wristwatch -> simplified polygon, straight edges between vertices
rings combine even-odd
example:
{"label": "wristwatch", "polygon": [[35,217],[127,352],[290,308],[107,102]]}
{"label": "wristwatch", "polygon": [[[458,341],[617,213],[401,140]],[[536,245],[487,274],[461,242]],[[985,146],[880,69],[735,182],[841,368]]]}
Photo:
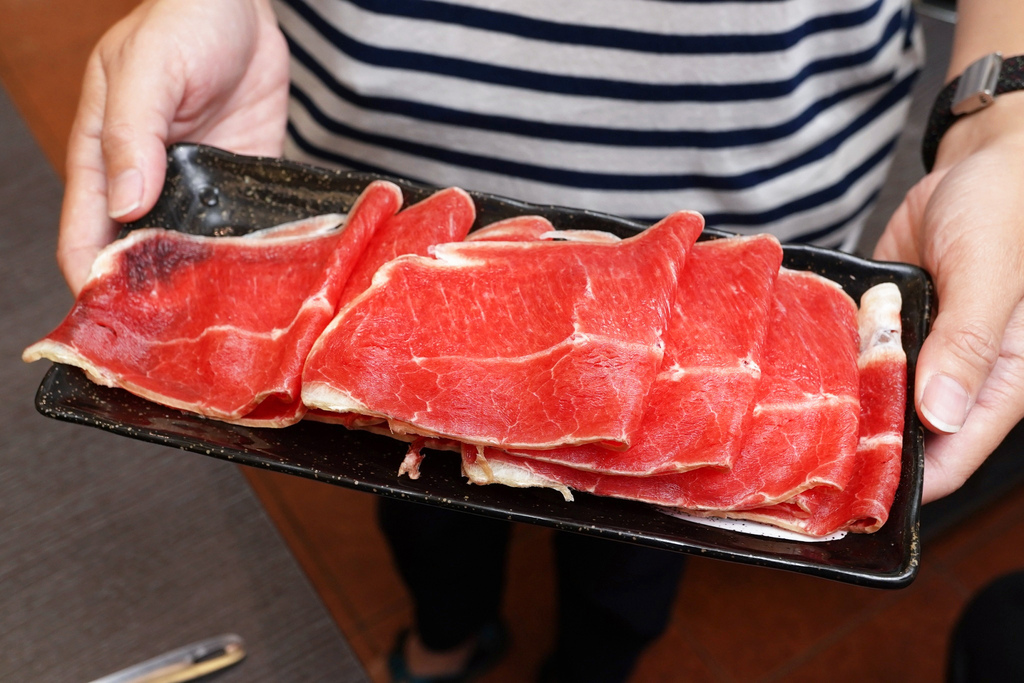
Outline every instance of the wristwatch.
{"label": "wristwatch", "polygon": [[926,172],[930,172],[934,166],[937,149],[942,137],[953,123],[960,118],[990,105],[995,101],[996,96],[1008,92],[1024,89],[1024,55],[1004,59],[1000,53],[996,52],[985,56],[971,64],[961,75],[944,87],[935,100],[922,140],[922,159]]}

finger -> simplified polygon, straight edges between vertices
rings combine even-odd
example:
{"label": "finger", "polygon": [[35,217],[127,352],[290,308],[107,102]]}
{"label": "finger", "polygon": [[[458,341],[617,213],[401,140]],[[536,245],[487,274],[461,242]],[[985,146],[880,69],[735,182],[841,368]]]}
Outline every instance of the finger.
{"label": "finger", "polygon": [[106,90],[106,81],[98,58],[94,56],[87,66],[79,105],[70,135],[65,172],[66,182],[60,221],[57,255],[58,264],[71,290],[76,296],[86,281],[91,266],[101,248],[115,238],[117,226],[108,216],[106,174],[100,141]]}
{"label": "finger", "polygon": [[1000,356],[964,426],[958,433],[950,435],[932,435],[927,439],[923,497],[925,503],[949,494],[961,486],[999,445],[1010,431],[1024,416],[1024,304],[1017,307],[1005,334]]}
{"label": "finger", "polygon": [[1006,291],[1003,285],[973,270],[951,268],[938,289],[939,310],[930,333],[924,343],[918,360],[916,400],[920,416],[932,430],[943,433],[956,433],[963,425],[981,387],[996,361],[1004,327],[1009,316],[1009,308],[1021,298],[1018,291]]}
{"label": "finger", "polygon": [[922,420],[934,431],[948,434],[960,431],[980,390],[998,357],[1003,335],[1013,310],[1024,294],[1024,285],[1021,281],[1020,248],[1018,238],[1001,239],[1015,219],[1005,214],[992,216],[976,212],[954,216],[952,220],[962,222],[961,230],[943,230],[946,242],[935,248],[942,250],[933,260],[932,271],[935,281],[939,307],[931,330],[922,347],[917,366],[917,407]]}
{"label": "finger", "polygon": [[[166,171],[166,147],[169,129],[181,101],[183,84],[173,56],[141,46],[146,42],[141,33],[135,33],[107,64],[107,92],[101,138],[108,188],[108,213],[111,218],[124,222],[135,220],[152,208],[158,198]],[[149,46],[164,45],[156,41],[150,41]]]}

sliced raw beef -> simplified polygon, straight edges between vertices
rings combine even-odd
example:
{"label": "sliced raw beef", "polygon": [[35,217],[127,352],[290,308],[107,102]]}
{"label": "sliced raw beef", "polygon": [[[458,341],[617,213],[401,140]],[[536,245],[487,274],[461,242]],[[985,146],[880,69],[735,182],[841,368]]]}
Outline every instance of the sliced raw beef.
{"label": "sliced raw beef", "polygon": [[767,333],[774,284],[782,258],[781,244],[769,235],[705,241],[695,245],[682,276],[665,342],[666,348],[663,362],[650,394],[643,421],[629,450],[621,453],[590,445],[514,454],[605,474],[646,475],[679,472],[706,466],[730,468],[740,448],[742,429],[759,383],[761,350]]}
{"label": "sliced raw beef", "polygon": [[870,533],[879,529],[885,522],[894,499],[900,476],[906,394],[907,363],[901,340],[901,296],[896,284],[886,283],[870,288],[862,297],[859,315],[861,350],[859,361],[861,403],[862,407],[856,468],[851,479],[842,491],[822,487],[806,491],[795,498],[793,502],[729,515],[768,523],[817,536],[824,536],[839,530]]}
{"label": "sliced raw beef", "polygon": [[467,241],[547,241],[551,240],[574,241],[597,243],[613,243],[621,241],[620,237],[609,232],[593,230],[558,230],[544,217],[532,215],[524,215],[510,218],[487,225],[473,232],[467,237]]}
{"label": "sliced raw beef", "polygon": [[715,471],[707,468],[692,472],[680,507],[695,509],[741,509],[783,501],[802,491],[820,486],[843,487],[851,476],[854,464],[860,413],[857,363],[859,342],[855,304],[838,285],[815,274],[782,270],[776,282],[774,311],[764,353],[761,384],[740,454],[730,472]]}
{"label": "sliced raw beef", "polygon": [[510,485],[547,485],[564,491],[564,487],[604,495],[699,510],[743,509],[777,503],[816,486],[842,487],[851,477],[856,449],[859,407],[857,362],[858,344],[855,303],[835,284],[815,275],[782,269],[776,281],[772,318],[762,357],[762,374],[749,422],[745,425],[741,450],[730,470],[707,467],[682,473],[647,476],[627,476],[595,473],[488,449],[464,448],[463,470],[473,483],[506,483]]}
{"label": "sliced raw beef", "polygon": [[337,317],[312,350],[304,371],[303,400],[311,407],[385,417],[394,431],[457,439],[464,442],[530,448],[597,442],[620,448],[627,446],[641,419],[645,399],[663,356],[662,340],[685,259],[704,223],[699,215],[681,211],[634,238],[612,243],[554,241],[449,243],[434,248],[435,259],[404,255],[379,270],[370,289]]}
{"label": "sliced raw beef", "polygon": [[339,309],[348,303],[368,288],[376,271],[388,261],[405,254],[427,255],[429,248],[438,244],[461,241],[465,239],[475,219],[475,206],[471,197],[463,189],[449,188],[437,192],[425,199],[402,210],[387,221],[370,242],[348,280],[339,302]]}
{"label": "sliced raw beef", "polygon": [[301,367],[312,344],[333,317],[337,300],[352,268],[377,229],[400,208],[402,191],[393,183],[375,182],[357,200],[342,228],[328,232],[294,226],[260,236],[210,238],[157,229],[136,230],[108,247],[99,257],[86,284],[66,319],[52,334],[24,351],[25,361],[44,358],[81,367],[98,384],[120,387],[155,402],[231,422],[279,427],[297,421],[304,411],[299,400]]}
{"label": "sliced raw beef", "polygon": [[506,219],[489,224],[469,234],[465,240],[470,241],[533,241],[551,239],[547,236],[555,230],[554,226],[545,218],[532,215],[524,215]]}
{"label": "sliced raw beef", "polygon": [[347,219],[346,214],[325,214],[286,223],[241,235],[239,239],[254,240],[263,240],[271,238],[310,237],[320,234],[325,234],[334,230],[345,223]]}
{"label": "sliced raw beef", "polygon": [[[337,309],[341,309],[368,288],[376,271],[386,262],[405,254],[427,255],[430,248],[437,244],[460,241],[465,239],[475,219],[475,206],[470,195],[458,188],[449,188],[437,192],[418,203],[405,208],[385,222],[375,235],[352,272],[338,302]],[[361,428],[382,422],[382,418],[350,413],[340,413],[313,408],[307,410],[305,417],[311,420],[343,425],[350,428]]]}

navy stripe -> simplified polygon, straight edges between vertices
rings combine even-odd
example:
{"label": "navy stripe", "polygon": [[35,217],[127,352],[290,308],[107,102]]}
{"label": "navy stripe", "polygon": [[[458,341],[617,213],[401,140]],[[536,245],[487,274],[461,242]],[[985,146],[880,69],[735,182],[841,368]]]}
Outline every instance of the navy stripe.
{"label": "navy stripe", "polygon": [[[854,209],[848,212],[841,218],[827,225],[806,233],[799,234],[787,239],[785,243],[796,244],[809,244],[816,243],[825,238],[829,238],[830,246],[836,246],[844,240],[845,236],[837,236],[833,234],[840,231],[875,203],[881,193],[881,189],[876,189]],[[635,219],[644,224],[655,224],[660,218],[647,218]],[[719,222],[716,226],[719,230],[729,227]],[[709,214],[714,218],[715,214]],[[724,214],[716,214],[720,216]]]}
{"label": "navy stripe", "polygon": [[[787,243],[796,243],[809,244],[817,242],[837,232],[843,228],[874,204],[882,190],[878,189],[873,192],[859,205],[844,217],[828,225],[813,231],[793,237]],[[827,246],[835,247],[843,240],[842,236],[837,239],[833,237]]]}
{"label": "navy stripe", "polygon": [[363,131],[331,118],[319,109],[308,95],[293,84],[291,88],[291,98],[306,110],[317,124],[333,134],[361,142],[461,167],[561,186],[616,191],[651,191],[690,188],[725,190],[746,189],[793,171],[823,158],[837,149],[843,143],[908,95],[916,73],[900,81],[869,108],[846,126],[818,145],[782,163],[732,176],[687,174],[621,175],[559,169],[475,154]]}
{"label": "navy stripe", "polygon": [[530,90],[570,95],[642,101],[673,101],[686,100],[710,102],[745,101],[782,97],[792,92],[803,82],[814,75],[855,67],[871,61],[908,20],[902,10],[894,13],[876,44],[859,52],[821,59],[810,63],[789,79],[771,82],[754,82],[743,84],[653,84],[598,78],[567,76],[493,65],[461,59],[403,50],[380,48],[361,43],[340,31],[298,0],[284,0],[329,42],[352,59],[375,66],[436,74],[469,80]]}
{"label": "navy stripe", "polygon": [[708,149],[751,145],[774,141],[792,135],[824,111],[841,102],[892,82],[895,73],[890,72],[868,82],[856,84],[815,102],[789,120],[772,126],[713,131],[682,129],[674,130],[624,129],[549,123],[512,117],[475,113],[408,100],[361,95],[346,87],[290,37],[286,34],[292,57],[342,100],[367,111],[395,114],[419,120],[481,130],[494,131],[533,138],[616,146],[686,147]]}
{"label": "navy stripe", "polygon": [[[349,170],[371,173],[383,176],[393,177],[397,174],[383,168],[352,157],[318,147],[309,142],[298,130],[294,124],[289,118],[286,128],[288,135],[296,145],[299,148],[308,154],[319,158],[333,165]],[[402,178],[422,184],[431,185],[426,179],[418,178],[408,174],[403,174]]]}
{"label": "navy stripe", "polygon": [[[836,184],[769,210],[751,213],[725,212],[704,214],[707,226],[726,229],[737,226],[758,227],[780,220],[797,213],[809,211],[839,199],[861,178],[887,159],[895,147],[898,136],[892,138],[867,159],[851,171]],[[304,138],[294,125],[289,122],[288,133],[293,143],[306,153],[332,163],[355,170],[393,176],[394,174],[372,165],[317,147]],[[794,241],[808,241],[821,238],[830,231],[841,227],[851,220],[876,198],[877,191],[845,219],[824,228],[820,228],[806,235],[794,238]],[[405,176],[410,180],[430,185],[427,179]],[[641,222],[652,223],[659,219],[648,218],[637,218]]]}
{"label": "navy stripe", "polygon": [[704,214],[708,226],[724,228],[731,226],[762,226],[798,213],[809,211],[836,200],[843,196],[854,184],[874,168],[886,161],[895,147],[898,136],[894,136],[867,159],[851,171],[836,184],[768,210],[754,213],[725,212]]}
{"label": "navy stripe", "polygon": [[[352,4],[372,13],[450,24],[555,43],[612,48],[638,52],[668,54],[744,54],[782,51],[795,45],[808,36],[827,31],[849,28],[865,24],[878,14],[883,4],[880,0],[862,9],[814,17],[791,29],[774,33],[752,34],[667,34],[597,26],[573,24],[530,18],[515,14],[443,2],[416,0],[347,0]],[[284,0],[293,7],[302,0]]]}

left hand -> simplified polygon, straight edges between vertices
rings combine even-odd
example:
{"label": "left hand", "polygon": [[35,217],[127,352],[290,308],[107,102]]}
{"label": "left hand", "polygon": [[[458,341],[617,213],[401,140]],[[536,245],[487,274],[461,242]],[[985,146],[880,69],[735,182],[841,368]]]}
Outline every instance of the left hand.
{"label": "left hand", "polygon": [[912,188],[889,222],[875,250],[874,258],[912,263],[926,269],[935,280],[939,311],[917,361],[915,405],[922,420],[932,432],[926,439],[923,501],[929,502],[957,490],[984,461],[1024,415],[1024,92],[1002,95],[993,106],[959,120],[947,132],[940,145],[934,170]]}

